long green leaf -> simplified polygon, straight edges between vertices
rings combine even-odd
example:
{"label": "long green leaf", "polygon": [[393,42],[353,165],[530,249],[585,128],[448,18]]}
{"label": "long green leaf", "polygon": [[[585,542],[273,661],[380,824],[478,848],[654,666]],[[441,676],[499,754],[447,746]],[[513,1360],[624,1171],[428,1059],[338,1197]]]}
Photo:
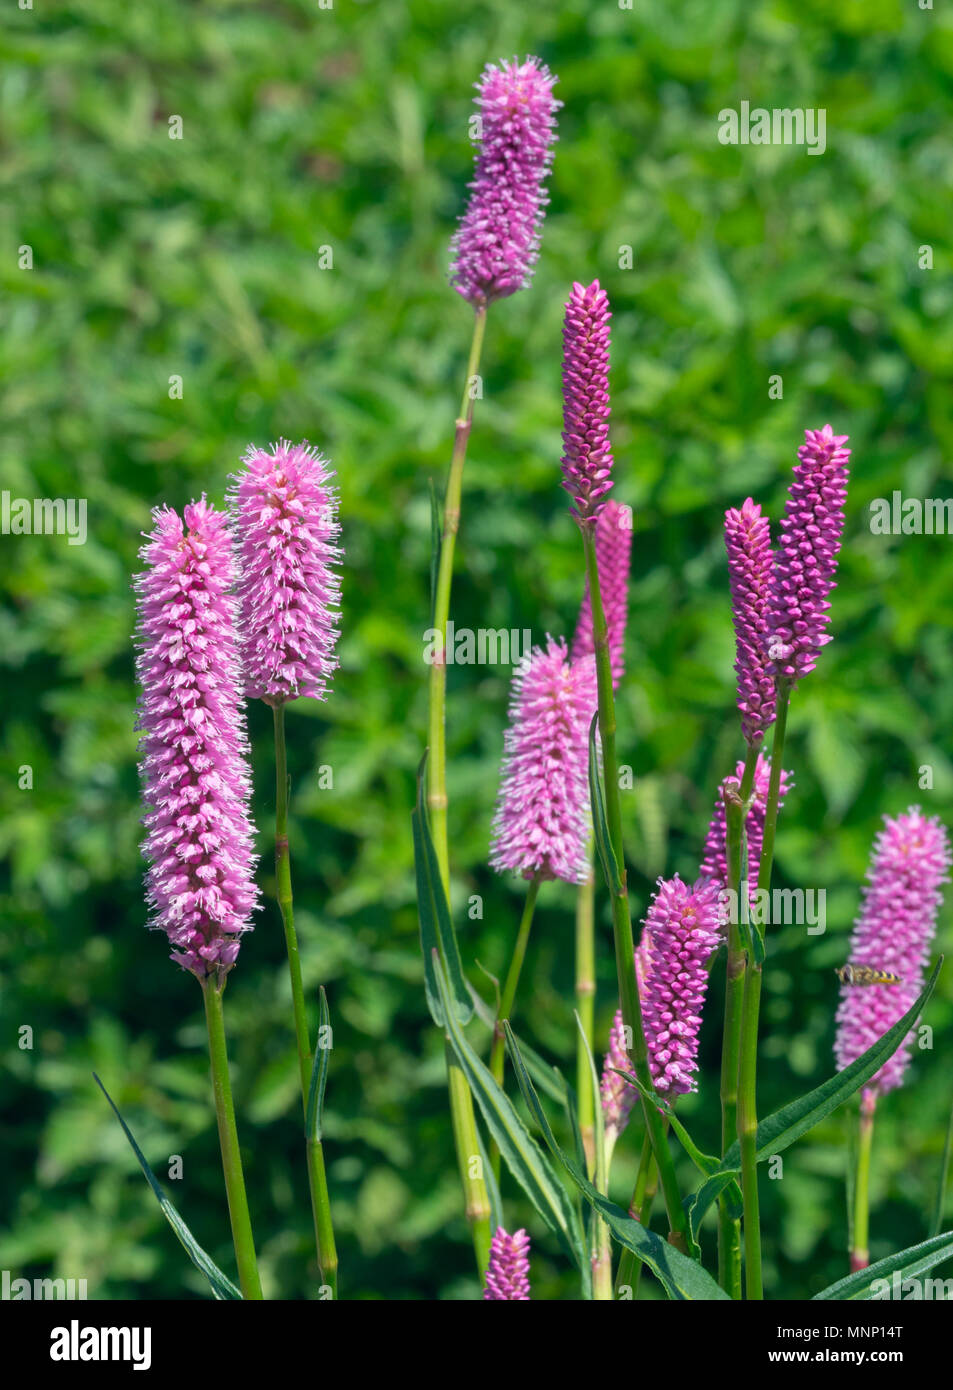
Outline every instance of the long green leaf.
{"label": "long green leaf", "polygon": [[433,968],[446,1021],[447,1036],[489,1130],[512,1175],[520,1184],[539,1214],[585,1277],[588,1265],[588,1251],[567,1193],[502,1089],[468,1042],[449,1005],[449,986],[441,963],[435,951]]}
{"label": "long green leaf", "polygon": [[455,1013],[461,1023],[467,1023],[474,1013],[470,989],[464,975],[457,942],[433,844],[424,799],[424,776],[428,754],[426,750],[418,767],[416,804],[412,817],[419,918],[425,973],[425,989],[431,1014],[438,1026],[444,1026],[444,1020],[438,1016],[440,1009],[435,980],[427,965],[434,948],[438,949],[450,979]]}
{"label": "long green leaf", "polygon": [[845,1277],[814,1296],[812,1301],[861,1301],[876,1300],[882,1294],[872,1291],[871,1285],[878,1280],[887,1280],[891,1287],[887,1298],[892,1296],[895,1276],[897,1285],[901,1285],[904,1279],[914,1278],[953,1256],[953,1232],[947,1232],[884,1259],[865,1269]]}
{"label": "long green leaf", "polygon": [[502,1202],[499,1186],[493,1165],[490,1160],[480,1125],[475,1125],[476,1134],[490,1209],[491,1227],[494,1231],[504,1224]]}
{"label": "long green leaf", "polygon": [[319,993],[319,1025],[310,1081],[306,1117],[306,1137],[319,1142],[322,1138],[322,1122],[324,1101],[330,1058],[330,1046],[322,1046],[322,1041],[331,1036],[330,1019],[325,989],[321,985]]}
{"label": "long green leaf", "polygon": [[601,1194],[559,1146],[532,1083],[511,1030],[504,1024],[512,1065],[525,1101],[538,1123],[544,1138],[553,1155],[562,1165],[590,1204],[606,1222],[612,1234],[619,1243],[634,1252],[655,1274],[672,1300],[728,1300],[729,1296],[698,1262],[681,1253]]}
{"label": "long green leaf", "polygon": [[[919,1016],[933,992],[943,961],[941,955],[921,994],[909,1010],[875,1043],[854,1062],[819,1087],[789,1104],[758,1124],[756,1139],[758,1163],[776,1154],[794,1142],[837,1108],[868,1081],[899,1046]],[[728,1150],[718,1168],[689,1200],[690,1218],[696,1230],[706,1211],[728,1184],[723,1179],[740,1171],[740,1150],[737,1140]]]}
{"label": "long green leaf", "polygon": [[114,1112],[164,1215],[195,1266],[206,1278],[216,1299],[221,1301],[242,1300],[243,1294],[226,1276],[197,1242],[169,1199],[165,1194],[120,1112],[98,1076],[93,1072],[93,1077]]}
{"label": "long green leaf", "polygon": [[936,1200],[930,1232],[931,1238],[939,1233],[943,1218],[947,1183],[950,1167],[951,1151],[953,1151],[953,1108],[951,1108],[946,1134],[941,1162]]}

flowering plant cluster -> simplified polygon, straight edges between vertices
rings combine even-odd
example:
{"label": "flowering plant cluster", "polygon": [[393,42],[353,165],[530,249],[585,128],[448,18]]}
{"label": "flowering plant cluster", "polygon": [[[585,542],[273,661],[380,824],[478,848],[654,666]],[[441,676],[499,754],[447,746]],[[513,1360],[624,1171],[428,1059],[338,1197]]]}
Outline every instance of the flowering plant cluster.
{"label": "flowering plant cluster", "polygon": [[[771,890],[781,811],[796,789],[784,757],[791,701],[834,636],[832,605],[845,526],[851,450],[831,425],[805,430],[774,539],[767,505],[747,497],[725,512],[725,609],[733,617],[739,749],[701,798],[715,810],[686,855],[689,872],[663,874],[646,904],[631,899],[626,868],[619,747],[632,733],[617,721],[616,695],[639,671],[625,649],[635,522],[610,442],[610,293],[598,279],[567,286],[562,335],[562,436],[561,481],[566,534],[580,546],[578,610],[571,636],[549,635],[525,656],[514,673],[487,858],[523,895],[508,970],[490,1000],[467,976],[455,926],[448,826],[445,660],[430,664],[428,734],[411,818],[427,1008],[446,1041],[449,1116],[483,1301],[529,1301],[533,1293],[531,1238],[511,1206],[528,1198],[540,1236],[576,1268],[581,1299],[638,1298],[644,1268],[673,1300],[763,1299],[759,1167],[842,1106],[854,1111],[853,1208],[846,1277],[817,1298],[866,1298],[879,1270],[868,1259],[869,1185],[875,1107],[907,1077],[915,1026],[937,980],[928,959],[952,857],[946,828],[916,807],[898,808],[879,836],[840,976],[834,1078],[767,1119],[758,1115],[759,1024],[771,922],[756,909]],[[190,1239],[185,1245],[219,1297],[262,1297],[229,1080],[221,997],[259,903],[250,801],[254,763],[246,731],[245,700],[260,700],[273,710],[275,763],[275,886],[286,946],[321,1296],[338,1297],[337,1256],[322,1139],[322,1109],[329,1070],[328,1007],[322,990],[317,1040],[303,984],[293,908],[284,707],[297,699],[328,699],[336,667],[342,555],[333,470],[317,449],[282,441],[269,451],[251,447],[227,490],[227,511],[201,500],[156,510],[137,579],[139,715],[148,905],[178,964],[198,979],[205,1003],[215,1104],[240,1289]],[[449,284],[473,311],[467,382],[477,373],[492,304],[529,287],[540,250],[556,127],[555,77],[535,58],[488,66],[477,85],[478,145],[469,199],[451,246]],[[534,920],[545,917],[556,880],[571,886],[576,899],[574,1085],[518,1035],[520,987]],[[464,390],[441,515],[435,506],[431,628],[445,652],[474,396]],[[705,1019],[721,1030],[720,1135],[698,1143],[678,1107],[705,1084],[699,1045]],[[611,999],[594,999],[600,918],[611,920],[616,983]],[[628,1144],[638,1177],[625,1205],[613,1201],[612,1159]],[[953,1253],[953,1235],[936,1232],[916,1256],[920,1271]],[[677,1150],[699,1171],[687,1186]]]}

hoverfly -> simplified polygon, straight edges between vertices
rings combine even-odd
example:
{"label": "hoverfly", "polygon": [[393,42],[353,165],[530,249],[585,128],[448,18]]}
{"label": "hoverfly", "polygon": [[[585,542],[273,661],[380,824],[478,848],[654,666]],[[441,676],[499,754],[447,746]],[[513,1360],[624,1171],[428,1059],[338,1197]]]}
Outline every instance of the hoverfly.
{"label": "hoverfly", "polygon": [[901,977],[891,972],[868,966],[847,964],[834,971],[843,984],[865,986],[881,984],[888,985],[895,985],[901,983]]}

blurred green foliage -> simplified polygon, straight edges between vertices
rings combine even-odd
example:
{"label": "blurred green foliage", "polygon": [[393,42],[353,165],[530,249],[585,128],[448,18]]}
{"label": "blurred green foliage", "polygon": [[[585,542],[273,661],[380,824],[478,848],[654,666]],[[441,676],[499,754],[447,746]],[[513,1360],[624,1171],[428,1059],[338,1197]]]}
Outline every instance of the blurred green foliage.
{"label": "blurred green foliage", "polygon": [[[721,513],[754,493],[777,519],[802,429],[831,420],[856,451],[832,643],[793,701],[788,762],[796,774],[777,845],[780,882],[828,890],[828,934],[790,927],[773,934],[767,968],[760,1101],[763,1114],[830,1074],[836,979],[879,817],[916,802],[953,820],[951,539],[871,536],[867,505],[881,495],[943,496],[953,488],[953,297],[949,245],[952,17],[895,0],[691,0],[674,7],[559,0],[551,5],[407,3],[71,0],[5,12],[0,79],[2,486],[14,495],[88,498],[89,541],[3,537],[0,660],[3,664],[0,1268],[87,1278],[92,1296],[206,1296],[162,1219],[90,1074],[99,1072],[163,1180],[169,1154],[184,1157],[183,1179],[166,1185],[200,1241],[232,1271],[197,988],[143,925],[129,580],[152,505],[222,492],[247,442],[308,437],[331,456],[339,472],[346,553],[340,671],[328,704],[290,710],[294,871],[306,985],[327,984],[335,1032],[325,1127],[345,1297],[468,1298],[477,1292],[455,1176],[439,1039],[424,1010],[408,818],[424,735],[430,479],[443,480],[469,333],[469,309],[446,286],[446,249],[470,174],[470,87],[486,61],[535,51],[559,74],[560,132],[541,260],[531,289],[492,309],[469,463],[453,610],[457,625],[571,633],[582,588],[580,544],[558,484],[560,315],[570,282],[600,277],[613,300],[615,495],[635,509],[627,679],[620,698],[620,754],[637,776],[625,803],[630,877],[640,915],[658,873],[694,876],[715,787],[739,753]],[[269,898],[228,985],[227,1014],[246,1170],[267,1292],[298,1297],[314,1284],[281,924]],[[452,668],[449,718],[451,837],[462,948],[473,977],[505,967],[520,891],[485,869],[509,677],[501,668]],[[925,1237],[952,1089],[943,1060],[953,1019],[950,972],[928,1014],[937,1040],[878,1114],[873,1186],[873,1257]],[[845,1271],[844,1114],[836,1115],[785,1155],[783,1181],[763,1181],[767,1286],[775,1296],[806,1297]],[[519,1009],[519,1029],[555,1061],[572,1058],[572,890],[545,887]],[[828,151],[719,145],[717,113],[744,100],[769,107],[825,107]],[[250,710],[263,888],[271,891],[272,757],[267,709]],[[703,1147],[717,1144],[718,994],[703,1033],[704,1083],[683,1110]],[[572,1274],[511,1189],[508,1212],[534,1231],[534,1296],[576,1296]],[[610,932],[601,910],[598,1019],[603,1038],[615,1004]],[[619,1148],[613,1187],[625,1202],[640,1141],[636,1126]],[[486,903],[482,921],[465,916],[472,893]],[[771,374],[783,376],[783,400],[768,399]]]}

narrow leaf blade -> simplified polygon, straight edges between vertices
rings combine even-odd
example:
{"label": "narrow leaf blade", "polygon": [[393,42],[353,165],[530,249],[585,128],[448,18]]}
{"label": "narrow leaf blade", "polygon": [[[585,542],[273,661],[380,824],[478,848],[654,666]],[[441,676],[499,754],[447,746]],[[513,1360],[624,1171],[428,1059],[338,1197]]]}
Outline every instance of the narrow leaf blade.
{"label": "narrow leaf blade", "polygon": [[[905,1279],[914,1278],[953,1256],[953,1232],[946,1232],[905,1250],[894,1254],[862,1270],[841,1279],[814,1296],[812,1301],[867,1301],[881,1296],[892,1297],[894,1283],[902,1284]],[[873,1293],[871,1286],[879,1280],[887,1280],[889,1288],[887,1294]]]}
{"label": "narrow leaf blade", "polygon": [[94,1079],[110,1105],[135,1155],[141,1169],[167,1220],[195,1266],[206,1278],[216,1299],[221,1301],[240,1300],[244,1297],[241,1292],[227,1277],[198,1243],[161,1187],[132,1133],[98,1075],[93,1073]]}
{"label": "narrow leaf blade", "polygon": [[330,1058],[330,1044],[322,1046],[322,1042],[331,1038],[330,1018],[325,989],[321,985],[320,990],[318,1033],[310,1080],[306,1118],[306,1136],[312,1140],[320,1142],[322,1135],[322,1120],[325,1094]]}

